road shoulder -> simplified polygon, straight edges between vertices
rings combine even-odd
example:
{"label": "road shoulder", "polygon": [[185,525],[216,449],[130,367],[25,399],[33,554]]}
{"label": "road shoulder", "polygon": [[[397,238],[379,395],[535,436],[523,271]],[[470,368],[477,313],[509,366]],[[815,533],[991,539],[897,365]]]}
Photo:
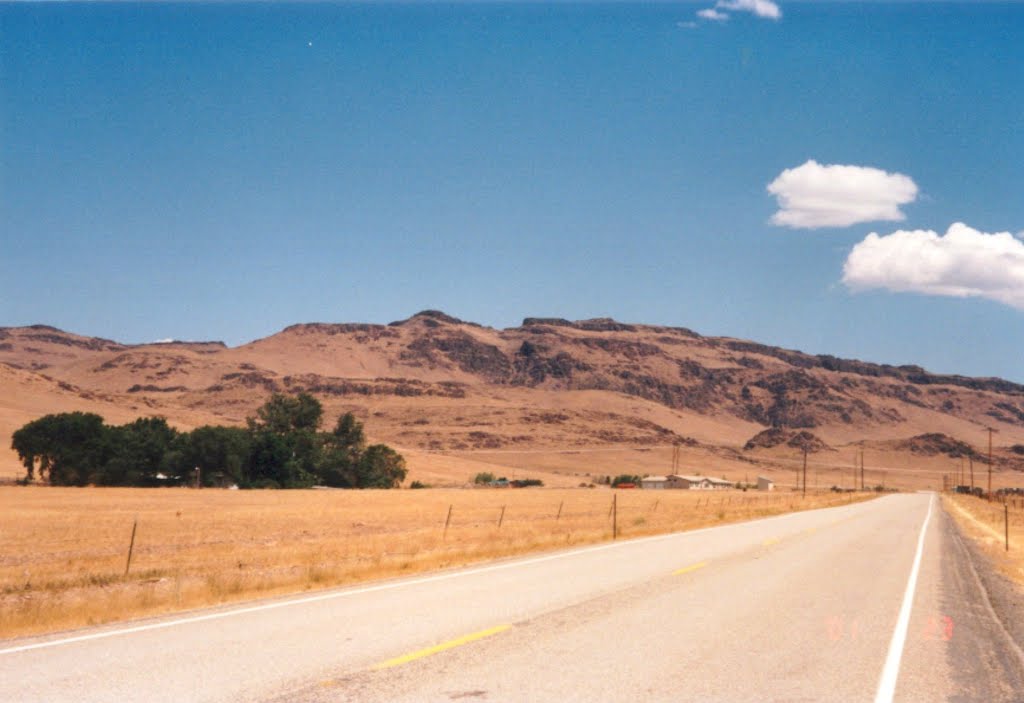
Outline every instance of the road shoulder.
{"label": "road shoulder", "polygon": [[1019,701],[1024,690],[1024,628],[1024,590],[999,572],[991,561],[971,538],[964,534],[958,523],[944,508],[941,519],[943,539],[949,547],[943,552],[943,590],[950,612],[966,609],[974,616],[958,619],[954,638],[948,651],[950,670],[962,694],[952,700]]}

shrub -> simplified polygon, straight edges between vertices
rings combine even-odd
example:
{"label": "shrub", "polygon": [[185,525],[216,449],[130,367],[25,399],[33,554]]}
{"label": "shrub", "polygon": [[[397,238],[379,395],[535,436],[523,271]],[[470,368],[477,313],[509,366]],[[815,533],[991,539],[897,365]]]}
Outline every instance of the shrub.
{"label": "shrub", "polygon": [[634,475],[619,475],[610,481],[612,488],[624,483],[629,484],[640,485],[642,477]]}

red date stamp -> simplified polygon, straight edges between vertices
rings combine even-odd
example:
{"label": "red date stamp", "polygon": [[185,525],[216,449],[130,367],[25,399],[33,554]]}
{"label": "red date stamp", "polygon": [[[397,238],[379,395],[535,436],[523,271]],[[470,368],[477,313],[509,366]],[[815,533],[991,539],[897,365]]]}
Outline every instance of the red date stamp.
{"label": "red date stamp", "polygon": [[935,616],[934,615],[929,617],[926,624],[922,629],[922,638],[926,640],[934,640],[949,641],[953,638],[954,625],[953,620],[949,615]]}

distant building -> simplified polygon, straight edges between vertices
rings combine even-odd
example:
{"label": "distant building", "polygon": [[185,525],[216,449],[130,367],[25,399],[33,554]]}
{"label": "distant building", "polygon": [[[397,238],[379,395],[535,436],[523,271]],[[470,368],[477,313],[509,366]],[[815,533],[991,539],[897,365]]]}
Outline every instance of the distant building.
{"label": "distant building", "polygon": [[703,477],[680,475],[671,475],[667,477],[667,487],[671,488],[689,490],[699,490],[702,486]]}
{"label": "distant building", "polygon": [[645,490],[661,490],[667,488],[667,478],[664,476],[649,476],[641,479],[641,488]]}
{"label": "distant building", "polygon": [[671,475],[666,478],[666,488],[672,488],[688,490],[722,490],[732,488],[733,484],[728,480],[704,476],[686,475]]}
{"label": "distant building", "polygon": [[774,490],[774,483],[771,479],[761,476],[757,476],[757,489],[764,491],[770,491]]}

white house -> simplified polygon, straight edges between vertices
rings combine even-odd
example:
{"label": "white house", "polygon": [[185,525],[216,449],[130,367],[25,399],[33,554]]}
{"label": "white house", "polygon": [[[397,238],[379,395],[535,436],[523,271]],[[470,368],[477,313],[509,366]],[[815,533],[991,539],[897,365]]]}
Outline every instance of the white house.
{"label": "white house", "polygon": [[733,484],[725,479],[720,479],[706,476],[684,475],[672,475],[667,477],[667,488],[675,488],[691,490],[720,490],[732,488]]}
{"label": "white house", "polygon": [[645,490],[661,490],[666,488],[667,480],[666,476],[649,476],[641,479],[641,488]]}
{"label": "white house", "polygon": [[757,476],[757,489],[764,491],[774,491],[774,483],[771,479],[761,476]]}

